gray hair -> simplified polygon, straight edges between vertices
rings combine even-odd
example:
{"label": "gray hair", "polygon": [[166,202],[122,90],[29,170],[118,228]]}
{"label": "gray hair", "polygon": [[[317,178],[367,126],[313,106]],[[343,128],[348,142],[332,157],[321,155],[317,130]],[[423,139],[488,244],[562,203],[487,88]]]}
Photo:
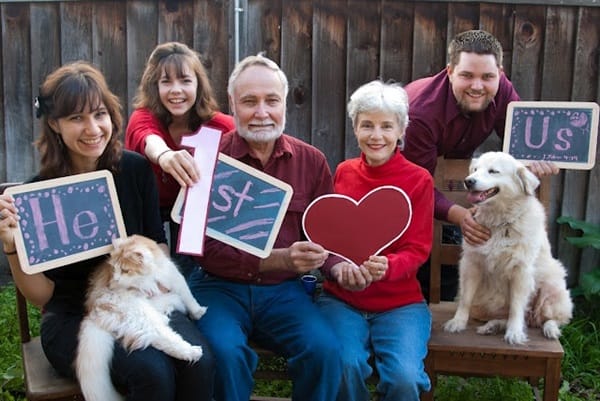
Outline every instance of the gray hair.
{"label": "gray hair", "polygon": [[399,83],[385,83],[380,80],[374,80],[358,88],[351,96],[347,106],[349,116],[354,127],[357,118],[360,113],[379,111],[392,113],[396,115],[399,124],[402,131],[404,131],[408,125],[409,121],[408,114],[409,107],[408,96],[406,92]]}
{"label": "gray hair", "polygon": [[288,86],[288,81],[286,75],[274,61],[266,57],[261,53],[246,57],[236,65],[229,78],[227,90],[228,95],[232,97],[235,84],[240,74],[249,67],[254,66],[263,66],[275,72],[278,76],[284,88],[284,95],[287,97],[289,87]]}

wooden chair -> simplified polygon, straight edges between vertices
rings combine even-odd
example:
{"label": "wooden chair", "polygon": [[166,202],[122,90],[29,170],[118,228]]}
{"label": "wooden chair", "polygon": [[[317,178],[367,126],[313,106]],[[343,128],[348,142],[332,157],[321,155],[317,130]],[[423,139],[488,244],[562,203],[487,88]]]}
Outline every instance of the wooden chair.
{"label": "wooden chair", "polygon": [[[479,376],[488,377],[493,376],[516,377],[525,379],[532,385],[536,398],[540,400],[538,386],[540,379],[544,379],[543,401],[557,401],[561,377],[561,361],[564,353],[560,341],[545,339],[539,329],[528,329],[529,342],[523,345],[511,345],[505,342],[502,334],[486,336],[477,334],[474,328],[481,323],[470,321],[466,331],[459,333],[446,333],[442,327],[443,323],[452,318],[457,306],[456,302],[440,302],[440,278],[442,265],[457,265],[460,255],[460,246],[442,243],[442,230],[445,223],[436,220],[434,228],[434,243],[431,256],[430,299],[430,307],[432,314],[432,331],[425,363],[426,370],[432,382],[432,391],[421,396],[422,401],[432,401],[437,375]],[[439,159],[436,171],[436,187],[460,204],[466,202],[463,180],[467,175],[469,160],[449,160]],[[545,187],[540,192],[543,204],[548,198],[548,191]],[[544,187],[549,183],[543,182]]]}
{"label": "wooden chair", "polygon": [[82,401],[84,400],[77,382],[59,375],[47,360],[42,348],[39,336],[32,337],[27,314],[27,301],[18,289],[16,289],[16,299],[21,341],[21,345],[26,397],[29,401],[47,401],[51,400],[60,401]]}

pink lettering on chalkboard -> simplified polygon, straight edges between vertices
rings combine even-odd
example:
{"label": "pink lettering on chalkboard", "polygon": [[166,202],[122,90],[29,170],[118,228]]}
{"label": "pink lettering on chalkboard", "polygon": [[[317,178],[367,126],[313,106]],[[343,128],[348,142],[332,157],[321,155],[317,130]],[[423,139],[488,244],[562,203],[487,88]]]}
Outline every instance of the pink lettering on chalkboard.
{"label": "pink lettering on chalkboard", "polygon": [[543,117],[542,136],[539,145],[534,145],[532,142],[532,127],[533,117],[530,116],[526,118],[525,133],[525,139],[526,145],[530,148],[534,149],[538,149],[542,148],[547,140],[549,123],[550,117]]}
{"label": "pink lettering on chalkboard", "polygon": [[[76,215],[73,221],[73,230],[75,235],[82,239],[89,239],[93,238],[97,235],[99,230],[98,219],[94,213],[90,211],[82,211]],[[90,229],[88,234],[84,234],[82,230],[82,229],[86,228]]]}
{"label": "pink lettering on chalkboard", "polygon": [[563,144],[557,143],[554,146],[555,149],[559,151],[565,151],[570,149],[571,145],[570,141],[565,138],[565,136],[572,137],[573,133],[570,129],[566,128],[562,128],[564,129],[560,129],[557,133],[557,140]]}
{"label": "pink lettering on chalkboard", "polygon": [[255,199],[248,195],[250,189],[252,185],[252,181],[247,181],[242,191],[238,193],[232,186],[228,185],[219,185],[217,189],[217,193],[227,202],[224,204],[218,204],[216,201],[212,201],[212,206],[221,212],[227,212],[231,210],[232,204],[232,198],[230,194],[237,198],[237,202],[233,212],[233,217],[237,217],[244,201],[252,201]]}
{"label": "pink lettering on chalkboard", "polygon": [[44,221],[39,203],[39,198],[33,198],[28,200],[32,211],[33,220],[40,251],[49,247],[48,239],[45,232],[45,226],[51,224],[56,224],[57,226],[60,239],[63,244],[68,244],[69,242],[68,231],[63,212],[62,205],[60,201],[60,197],[56,195],[51,195],[52,203],[54,207],[54,214],[55,220],[50,220]]}

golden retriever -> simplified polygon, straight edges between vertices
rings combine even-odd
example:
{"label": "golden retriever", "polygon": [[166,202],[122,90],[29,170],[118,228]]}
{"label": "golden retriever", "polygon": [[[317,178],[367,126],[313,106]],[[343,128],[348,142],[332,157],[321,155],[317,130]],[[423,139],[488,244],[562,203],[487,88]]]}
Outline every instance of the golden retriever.
{"label": "golden retriever", "polygon": [[545,337],[556,339],[561,335],[560,326],[568,323],[571,319],[573,306],[565,281],[566,271],[561,262],[553,258],[546,230],[545,210],[534,194],[540,180],[521,163],[508,154],[501,152],[488,152],[472,160],[465,184],[469,192],[467,198],[475,207],[474,219],[491,230],[491,237],[484,245],[472,246],[463,241],[463,251],[459,265],[459,305],[453,318],[444,324],[444,329],[449,332],[459,332],[465,329],[469,316],[488,322],[476,329],[479,334],[492,334],[505,329],[504,339],[510,344],[519,344],[528,341],[525,327],[541,327]]}

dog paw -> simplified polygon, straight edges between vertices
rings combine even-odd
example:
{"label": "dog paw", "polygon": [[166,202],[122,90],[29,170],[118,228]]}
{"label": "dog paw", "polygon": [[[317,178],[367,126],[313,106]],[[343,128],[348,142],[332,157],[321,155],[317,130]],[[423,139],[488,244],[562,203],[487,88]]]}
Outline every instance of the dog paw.
{"label": "dog paw", "polygon": [[460,319],[454,318],[445,323],[442,328],[447,332],[454,332],[452,333],[459,332],[465,330],[467,323],[467,322]]}
{"label": "dog paw", "polygon": [[187,355],[186,361],[191,362],[195,362],[199,360],[202,356],[203,355],[203,351],[201,346],[192,346],[191,349]]}
{"label": "dog paw", "polygon": [[478,327],[477,326],[476,332],[481,335],[492,335],[497,333],[501,331],[504,327],[504,325],[500,322],[496,320],[492,320],[485,323],[485,324]]}
{"label": "dog paw", "polygon": [[192,309],[189,314],[192,319],[197,320],[201,318],[206,312],[207,311],[207,307],[205,307],[198,305],[197,308]]}
{"label": "dog paw", "polygon": [[552,320],[549,320],[544,323],[543,328],[543,333],[546,338],[553,339],[558,339],[561,335],[561,331],[556,322],[556,321]]}
{"label": "dog paw", "polygon": [[510,344],[523,344],[528,341],[527,335],[522,331],[517,331],[507,330],[504,337],[505,341],[509,343]]}

